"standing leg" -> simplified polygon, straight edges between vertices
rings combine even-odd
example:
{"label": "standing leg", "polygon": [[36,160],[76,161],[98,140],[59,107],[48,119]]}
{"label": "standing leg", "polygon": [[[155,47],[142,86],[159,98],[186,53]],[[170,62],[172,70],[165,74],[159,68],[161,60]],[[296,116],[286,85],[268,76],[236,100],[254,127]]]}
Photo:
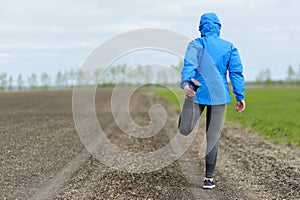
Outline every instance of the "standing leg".
{"label": "standing leg", "polygon": [[205,177],[207,178],[211,178],[213,177],[217,159],[218,147],[218,140],[220,136],[222,126],[223,122],[223,119],[225,111],[225,105],[218,105],[214,106],[207,106],[206,127],[206,138],[207,142],[206,151],[206,170]]}
{"label": "standing leg", "polygon": [[185,98],[184,104],[179,118],[178,126],[179,130],[182,134],[187,136],[188,135],[192,132],[200,116],[203,111],[204,107],[203,105],[195,104],[193,98]]}

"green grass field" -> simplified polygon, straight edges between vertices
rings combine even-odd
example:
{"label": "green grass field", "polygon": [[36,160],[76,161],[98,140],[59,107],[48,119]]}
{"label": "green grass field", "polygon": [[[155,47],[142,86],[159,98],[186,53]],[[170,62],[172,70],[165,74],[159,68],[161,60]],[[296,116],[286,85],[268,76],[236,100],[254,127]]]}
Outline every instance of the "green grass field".
{"label": "green grass field", "polygon": [[[249,128],[271,138],[276,143],[291,143],[300,146],[300,88],[246,88],[246,100],[247,106],[245,111],[241,115],[236,114],[235,107],[235,100],[227,106],[226,120],[232,122],[240,124],[241,126]],[[182,103],[184,97],[182,89],[175,89],[174,91],[176,95],[167,89],[159,88],[154,89],[155,94],[168,100],[175,108],[180,109],[180,102]],[[177,95],[180,98],[178,103]]]}

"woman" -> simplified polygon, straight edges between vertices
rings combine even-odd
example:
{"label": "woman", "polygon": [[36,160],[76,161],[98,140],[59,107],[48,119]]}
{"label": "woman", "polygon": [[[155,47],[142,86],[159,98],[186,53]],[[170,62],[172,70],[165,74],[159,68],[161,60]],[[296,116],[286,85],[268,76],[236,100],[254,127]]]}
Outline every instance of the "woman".
{"label": "woman", "polygon": [[205,162],[206,160],[206,170],[204,180],[203,188],[210,189],[216,187],[213,178],[217,159],[218,147],[218,141],[222,126],[226,106],[231,100],[227,79],[228,72],[236,99],[236,109],[237,113],[241,113],[245,109],[246,105],[244,99],[244,83],[243,70],[238,50],[229,42],[220,38],[221,23],[218,17],[215,13],[206,13],[201,16],[199,30],[202,36],[190,42],[187,48],[184,62],[184,66],[182,70],[182,79],[181,86],[184,90],[185,96],[185,100],[179,122],[179,129],[182,134],[187,135],[191,133],[204,109],[207,108],[206,119],[206,141],[207,139]]}

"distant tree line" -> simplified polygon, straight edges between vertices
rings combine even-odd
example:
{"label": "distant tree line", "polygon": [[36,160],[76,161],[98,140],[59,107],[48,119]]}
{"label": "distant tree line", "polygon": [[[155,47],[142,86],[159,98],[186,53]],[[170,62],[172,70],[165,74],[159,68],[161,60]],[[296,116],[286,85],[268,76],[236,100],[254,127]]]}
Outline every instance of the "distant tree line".
{"label": "distant tree line", "polygon": [[292,85],[299,86],[300,84],[300,64],[297,72],[294,68],[290,65],[289,64],[287,71],[287,76],[285,80],[281,80],[277,81],[272,80],[271,75],[271,71],[269,68],[261,70],[258,75],[256,79],[256,85],[272,86],[273,85],[289,85],[294,86]]}
{"label": "distant tree line", "polygon": [[39,75],[35,73],[31,73],[27,78],[24,78],[22,74],[18,74],[16,78],[11,75],[8,77],[6,72],[4,72],[0,73],[0,90],[23,90],[28,89],[32,90],[37,89],[61,88],[69,88],[73,86],[73,80],[75,79],[76,75],[76,71],[72,70],[68,70],[70,71],[63,71],[65,72],[58,71],[54,80],[49,74],[45,72]]}
{"label": "distant tree line", "polygon": [[[46,90],[51,88],[52,89],[62,89],[71,88],[77,85],[81,86],[98,84],[100,86],[114,85],[115,84],[121,82],[128,85],[133,84],[144,82],[153,82],[161,84],[176,84],[178,79],[174,79],[174,75],[168,72],[169,69],[165,68],[161,68],[160,70],[154,70],[153,68],[149,67],[138,66],[134,67],[130,67],[126,65],[118,65],[109,67],[101,74],[100,68],[92,72],[80,70],[73,70],[59,71],[53,76],[52,76],[45,72],[40,74],[32,73],[27,77],[23,77],[21,73],[16,77],[10,76],[8,77],[6,72],[0,72],[0,90],[29,90],[42,89]],[[169,66],[178,71],[182,66],[182,61],[176,65]]]}
{"label": "distant tree line", "polygon": [[[32,73],[26,78],[20,73],[17,77],[9,76],[4,72],[0,73],[0,90],[26,90],[45,89],[43,90],[52,89],[62,89],[71,88],[75,86],[84,86],[97,84],[99,87],[104,86],[111,86],[121,82],[126,85],[132,85],[143,82],[152,83],[156,83],[166,85],[178,84],[180,77],[176,77],[170,72],[168,68],[162,68],[158,70],[155,68],[139,66],[134,67],[130,67],[126,65],[109,66],[101,75],[102,70],[98,69],[93,72],[78,70],[73,70],[59,71],[52,77],[46,72],[40,74]],[[288,67],[286,80],[278,81],[271,80],[271,69],[262,69],[259,73],[254,84],[259,86],[286,85],[300,85],[300,65],[297,73],[291,65]],[[169,67],[179,71],[180,71],[183,65],[182,60],[177,65],[173,65]]]}

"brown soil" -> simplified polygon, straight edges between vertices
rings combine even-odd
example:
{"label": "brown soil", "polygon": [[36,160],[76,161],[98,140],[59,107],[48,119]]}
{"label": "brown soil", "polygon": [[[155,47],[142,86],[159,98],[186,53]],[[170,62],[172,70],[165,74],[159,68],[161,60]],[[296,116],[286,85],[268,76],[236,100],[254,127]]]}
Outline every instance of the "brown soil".
{"label": "brown soil", "polygon": [[[286,145],[275,145],[270,142],[263,140],[254,133],[229,123],[225,124],[220,141],[220,148],[215,179],[217,187],[210,191],[201,189],[201,185],[204,169],[204,158],[198,153],[203,151],[201,144],[204,132],[204,120],[200,120],[200,131],[191,147],[179,160],[160,170],[148,173],[129,173],[117,171],[107,167],[87,153],[79,138],[75,128],[72,113],[72,91],[54,91],[40,92],[28,92],[0,93],[0,159],[1,163],[0,192],[1,199],[136,199],[300,199],[300,152],[298,148]],[[123,149],[135,152],[149,152],[160,148],[167,144],[177,131],[177,121],[179,113],[170,107],[166,102],[155,97],[149,91],[141,89],[136,92],[131,101],[131,114],[136,123],[142,126],[149,124],[148,110],[153,103],[160,103],[166,108],[168,119],[162,131],[153,137],[146,139],[130,137],[122,132],[113,121],[110,104],[111,90],[103,89],[96,92],[96,107],[99,123],[111,141]]]}

